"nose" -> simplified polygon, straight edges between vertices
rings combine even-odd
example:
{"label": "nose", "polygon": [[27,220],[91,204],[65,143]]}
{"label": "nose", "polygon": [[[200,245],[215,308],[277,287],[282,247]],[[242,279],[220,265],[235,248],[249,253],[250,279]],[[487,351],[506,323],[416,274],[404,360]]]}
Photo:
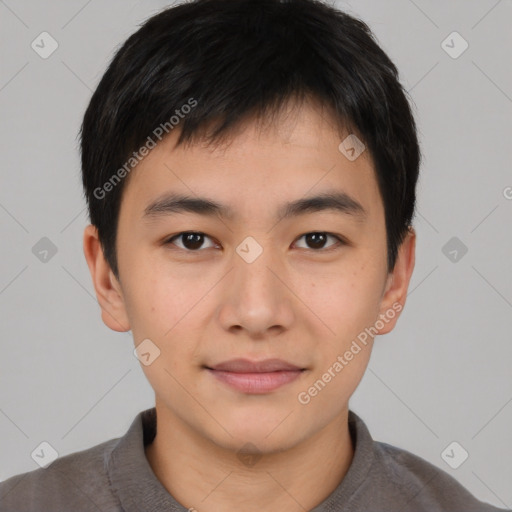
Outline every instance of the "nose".
{"label": "nose", "polygon": [[292,285],[285,266],[269,245],[258,244],[262,249],[254,260],[256,246],[251,246],[251,240],[247,245],[241,244],[233,258],[233,267],[226,278],[225,291],[219,311],[219,321],[224,329],[230,331],[244,331],[253,338],[267,338],[270,334],[274,335],[290,328],[294,320],[294,309]]}

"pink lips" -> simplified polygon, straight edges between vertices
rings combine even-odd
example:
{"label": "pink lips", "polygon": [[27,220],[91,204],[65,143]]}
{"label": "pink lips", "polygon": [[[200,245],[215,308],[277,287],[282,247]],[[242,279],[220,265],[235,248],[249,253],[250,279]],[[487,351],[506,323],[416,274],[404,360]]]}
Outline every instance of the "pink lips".
{"label": "pink lips", "polygon": [[207,367],[208,371],[215,377],[226,384],[235,389],[242,392],[256,394],[262,394],[275,390],[283,385],[293,381],[299,377],[304,369],[279,359],[268,359],[263,361],[255,362],[244,359],[234,359],[211,367]]}

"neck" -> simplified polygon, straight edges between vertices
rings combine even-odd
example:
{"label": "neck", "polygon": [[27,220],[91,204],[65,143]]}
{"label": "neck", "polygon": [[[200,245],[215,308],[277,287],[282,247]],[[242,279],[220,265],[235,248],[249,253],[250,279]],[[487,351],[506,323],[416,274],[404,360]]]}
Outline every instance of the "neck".
{"label": "neck", "polygon": [[170,411],[163,407],[159,408],[157,403],[158,428],[154,441],[145,448],[147,460],[156,476],[169,493],[181,504],[192,511],[225,512],[240,510],[247,512],[275,512],[285,510],[292,512],[302,512],[314,508],[327,498],[341,482],[347,472],[353,457],[353,448],[348,425],[348,409],[311,437],[285,451],[263,454],[251,463],[238,457],[236,452],[221,447],[193,431]]}

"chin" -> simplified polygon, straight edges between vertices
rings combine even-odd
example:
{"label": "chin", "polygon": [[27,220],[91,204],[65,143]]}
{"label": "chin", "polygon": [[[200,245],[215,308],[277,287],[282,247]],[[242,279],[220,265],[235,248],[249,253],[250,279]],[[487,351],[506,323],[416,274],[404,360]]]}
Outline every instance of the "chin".
{"label": "chin", "polygon": [[233,433],[233,438],[225,437],[216,444],[225,449],[241,455],[256,455],[273,454],[285,451],[294,447],[300,440],[292,437],[290,432],[284,432],[284,435],[274,435],[268,436],[268,432],[238,431]]}
{"label": "chin", "polygon": [[[220,422],[231,435],[230,437],[223,429],[216,430],[217,438],[214,442],[219,445],[227,449],[238,452],[244,445],[249,452],[252,446],[256,453],[272,453],[282,451],[291,448],[300,442],[304,436],[304,432],[299,431],[297,426],[291,419],[292,414],[289,418],[285,419],[288,413],[274,416],[266,416],[264,419],[261,414],[247,415],[245,418],[230,422],[226,421]],[[304,428],[303,422],[301,427]]]}

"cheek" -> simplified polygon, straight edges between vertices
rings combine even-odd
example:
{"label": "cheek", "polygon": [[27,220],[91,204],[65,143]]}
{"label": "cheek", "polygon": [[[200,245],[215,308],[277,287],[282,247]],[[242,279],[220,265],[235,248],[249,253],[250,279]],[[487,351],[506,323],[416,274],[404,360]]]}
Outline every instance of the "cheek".
{"label": "cheek", "polygon": [[136,343],[146,338],[150,339],[160,348],[161,354],[158,361],[175,374],[183,373],[184,366],[183,361],[190,361],[195,359],[195,341],[199,335],[202,327],[200,319],[206,316],[204,308],[205,302],[200,300],[207,294],[209,284],[198,280],[192,283],[186,276],[176,277],[180,273],[175,271],[172,276],[155,268],[152,272],[151,277],[138,276],[138,283],[137,290],[132,289],[130,308],[132,324],[132,330]]}
{"label": "cheek", "polygon": [[193,282],[177,267],[172,268],[160,259],[147,257],[143,253],[137,257],[134,253],[132,256],[138,263],[133,265],[127,278],[128,282],[128,305],[129,313],[137,325],[142,328],[148,328],[160,336],[177,323],[187,309],[193,306],[195,296],[201,291],[196,287],[199,283]]}
{"label": "cheek", "polygon": [[[166,334],[178,321],[182,315],[180,306],[183,302],[183,298],[168,278],[155,272],[150,274],[139,267],[137,271],[132,272],[128,278],[128,282],[125,288],[125,307],[130,321],[135,343],[137,343],[146,338],[154,339],[158,346],[166,338]],[[160,275],[160,279],[154,276]]]}
{"label": "cheek", "polygon": [[194,326],[192,322],[194,318],[194,306],[199,301],[195,294],[188,288],[188,293],[184,293],[184,288],[174,279],[164,277],[155,270],[154,274],[161,277],[141,278],[137,293],[132,296],[131,310],[133,315],[132,331],[136,345],[148,337],[159,349],[159,355],[150,366],[141,365],[146,377],[155,391],[159,394],[170,393],[174,396],[179,396],[181,387],[179,383],[186,383],[187,388],[192,392],[193,382],[190,382],[188,375],[188,364],[194,361]]}
{"label": "cheek", "polygon": [[326,336],[332,337],[336,345],[342,345],[376,320],[379,310],[381,286],[381,270],[367,261],[360,261],[356,264],[341,266],[333,271],[312,276],[306,281],[302,280],[301,297],[305,297],[304,302],[309,311],[308,316],[312,312],[321,322],[326,331]]}
{"label": "cheek", "polygon": [[[322,285],[318,282],[310,287],[309,296],[311,307],[323,321],[318,324],[325,334],[315,336],[316,343],[314,371],[301,390],[303,394],[298,399],[299,403],[307,402],[313,416],[320,418],[334,417],[342,404],[346,404],[361,380],[368,364],[373,344],[373,338],[366,329],[373,325],[378,318],[380,293],[380,274],[368,265],[360,264],[353,270],[326,280]],[[323,324],[329,327],[324,329]]]}

